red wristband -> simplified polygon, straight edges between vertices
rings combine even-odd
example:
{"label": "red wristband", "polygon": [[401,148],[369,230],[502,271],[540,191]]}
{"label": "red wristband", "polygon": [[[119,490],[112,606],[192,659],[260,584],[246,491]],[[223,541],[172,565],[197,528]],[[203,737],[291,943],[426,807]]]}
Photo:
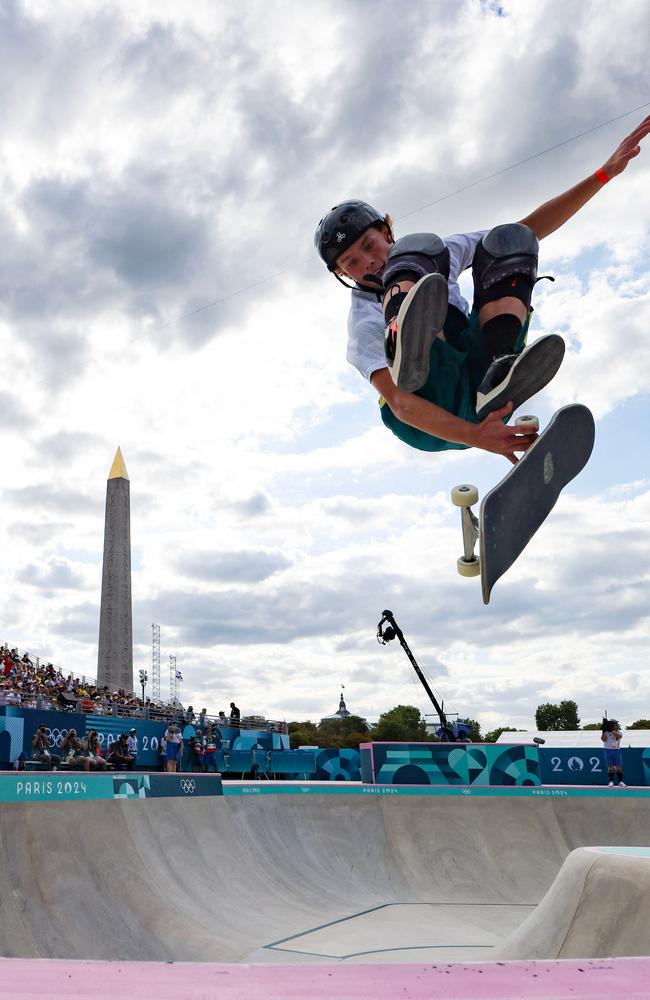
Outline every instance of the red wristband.
{"label": "red wristband", "polygon": [[605,172],[601,167],[595,172],[595,176],[603,185],[610,181],[611,179]]}

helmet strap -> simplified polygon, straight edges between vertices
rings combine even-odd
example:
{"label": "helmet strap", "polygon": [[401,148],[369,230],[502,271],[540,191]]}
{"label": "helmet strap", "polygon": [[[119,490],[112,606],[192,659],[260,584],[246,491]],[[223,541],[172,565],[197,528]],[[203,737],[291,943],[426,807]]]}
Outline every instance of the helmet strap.
{"label": "helmet strap", "polygon": [[345,281],[341,277],[336,271],[332,270],[331,272],[338,281],[345,287],[352,290],[358,286],[355,284],[349,284]]}
{"label": "helmet strap", "polygon": [[381,303],[382,295],[381,287],[382,289],[381,280],[376,279],[379,289],[374,289],[368,288],[361,285],[359,283],[349,284],[345,281],[341,277],[336,271],[332,270],[330,273],[345,287],[351,290],[357,289],[362,291],[374,293]]}

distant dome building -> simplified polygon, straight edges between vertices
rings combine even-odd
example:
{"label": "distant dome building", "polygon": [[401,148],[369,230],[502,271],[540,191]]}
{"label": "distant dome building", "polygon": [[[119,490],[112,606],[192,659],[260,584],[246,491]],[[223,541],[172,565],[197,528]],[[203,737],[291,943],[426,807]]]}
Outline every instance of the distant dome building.
{"label": "distant dome building", "polygon": [[348,710],[345,703],[343,692],[341,692],[339,707],[337,712],[332,715],[323,718],[320,722],[331,721],[339,721],[351,717],[351,714]]}

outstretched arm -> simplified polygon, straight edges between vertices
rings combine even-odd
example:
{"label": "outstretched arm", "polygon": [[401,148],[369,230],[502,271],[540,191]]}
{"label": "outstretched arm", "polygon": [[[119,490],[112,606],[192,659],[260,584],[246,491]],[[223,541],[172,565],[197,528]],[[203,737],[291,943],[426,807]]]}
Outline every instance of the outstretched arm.
{"label": "outstretched arm", "polygon": [[637,156],[641,151],[640,143],[650,132],[650,116],[647,116],[621,144],[599,170],[567,191],[537,208],[528,216],[520,221],[531,228],[540,240],[558,229],[583,207],[601,188],[605,182],[623,172],[631,159]]}
{"label": "outstretched arm", "polygon": [[401,391],[395,385],[387,367],[373,373],[371,381],[376,390],[381,394],[396,417],[403,422],[438,438],[502,455],[515,465],[518,460],[515,452],[525,452],[537,438],[537,434],[505,425],[501,421],[512,409],[511,403],[491,413],[482,422],[477,424],[466,421],[413,393]]}

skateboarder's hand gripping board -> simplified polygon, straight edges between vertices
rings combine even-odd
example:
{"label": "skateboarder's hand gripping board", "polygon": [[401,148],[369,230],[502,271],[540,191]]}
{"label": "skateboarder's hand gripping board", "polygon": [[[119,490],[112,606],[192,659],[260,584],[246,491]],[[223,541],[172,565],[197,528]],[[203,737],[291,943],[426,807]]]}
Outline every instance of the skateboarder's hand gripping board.
{"label": "skateboarder's hand gripping board", "polygon": [[512,411],[512,403],[507,405],[491,413],[479,424],[475,426],[475,447],[504,456],[514,465],[519,461],[515,452],[525,452],[534,444],[538,437],[536,430],[528,427],[504,425],[501,421]]}
{"label": "skateboarder's hand gripping board", "polygon": [[429,434],[490,452],[502,455],[514,464],[518,461],[515,452],[525,452],[536,440],[537,434],[533,431],[503,424],[503,420],[511,411],[512,407],[510,403],[491,413],[482,422],[477,424],[461,419],[414,393],[398,390],[386,368],[373,374],[373,384],[384,398],[395,415],[401,420]]}

